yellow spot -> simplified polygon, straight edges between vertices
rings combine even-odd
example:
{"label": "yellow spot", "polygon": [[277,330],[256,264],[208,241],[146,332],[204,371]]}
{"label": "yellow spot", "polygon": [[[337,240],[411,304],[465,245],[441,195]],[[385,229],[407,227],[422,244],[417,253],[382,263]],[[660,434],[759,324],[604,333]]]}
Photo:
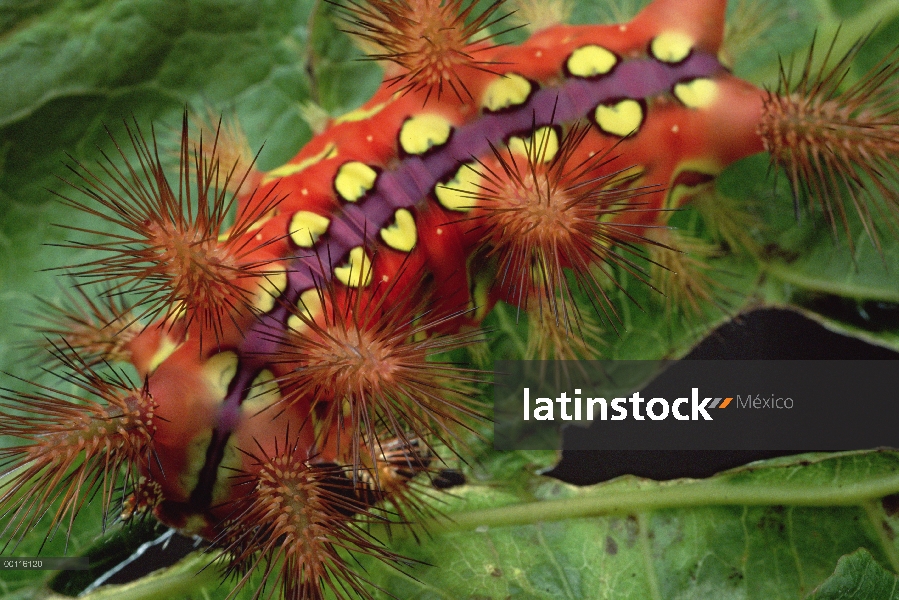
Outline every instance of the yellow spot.
{"label": "yellow spot", "polygon": [[693,39],[688,35],[682,32],[676,31],[668,31],[662,33],[653,39],[650,45],[650,51],[653,57],[660,61],[668,63],[678,63],[684,60],[691,52],[693,45]]}
{"label": "yellow spot", "polygon": [[228,387],[236,374],[238,365],[238,359],[237,354],[232,351],[225,351],[216,354],[209,358],[202,368],[203,377],[209,384],[214,397],[218,399],[222,400],[227,396]]}
{"label": "yellow spot", "polygon": [[642,105],[635,100],[625,99],[611,106],[599,105],[595,111],[595,119],[600,129],[605,133],[621,137],[626,137],[636,133],[642,124],[644,117]]}
{"label": "yellow spot", "polygon": [[322,151],[297,163],[289,163],[267,172],[262,182],[264,184],[268,183],[276,179],[289,176],[299,172],[326,159],[337,157],[337,149],[335,144],[328,144]]}
{"label": "yellow spot", "polygon": [[382,228],[380,232],[381,237],[388,246],[396,250],[403,252],[410,252],[417,242],[417,231],[414,218],[408,210],[404,209],[398,209],[394,215],[395,223],[388,227]]}
{"label": "yellow spot", "polygon": [[408,154],[413,155],[423,154],[432,148],[445,144],[449,138],[452,128],[450,122],[442,116],[427,113],[413,116],[409,118],[403,123],[399,136],[400,147]]}
{"label": "yellow spot", "polygon": [[460,166],[453,179],[444,184],[438,184],[435,188],[435,194],[439,203],[446,209],[462,212],[469,211],[476,199],[481,177],[470,163],[465,163]]}
{"label": "yellow spot", "polygon": [[389,281],[389,276],[385,274],[386,275],[382,275],[382,282],[386,282],[385,283]]}
{"label": "yellow spot", "polygon": [[299,317],[295,315],[291,315],[288,317],[287,324],[288,328],[298,333],[302,331],[307,326],[305,322]]}
{"label": "yellow spot", "polygon": [[271,371],[264,369],[256,376],[251,385],[246,398],[241,405],[241,412],[248,417],[252,417],[281,400],[280,388]]}
{"label": "yellow spot", "polygon": [[266,313],[273,309],[278,297],[283,293],[287,286],[288,280],[287,274],[285,268],[280,266],[270,272],[266,273],[260,277],[259,285],[252,305],[261,313]]}
{"label": "yellow spot", "polygon": [[148,368],[148,372],[152,373],[161,363],[174,353],[177,348],[180,347],[181,343],[175,341],[171,338],[167,336],[163,336],[158,347],[149,362]]}
{"label": "yellow spot", "polygon": [[679,126],[676,124],[672,126],[671,131],[674,133],[678,133],[679,131]]}
{"label": "yellow spot", "polygon": [[556,156],[559,148],[559,141],[557,132],[554,127],[545,126],[538,129],[534,135],[528,138],[512,137],[508,143],[508,147],[511,152],[535,157],[539,162],[548,163]]}
{"label": "yellow spot", "polygon": [[616,65],[618,60],[615,54],[608,50],[596,45],[588,45],[577,49],[569,57],[566,64],[568,70],[573,76],[582,77],[591,77],[608,74]]}
{"label": "yellow spot", "polygon": [[325,233],[330,223],[330,219],[309,211],[299,211],[292,216],[289,228],[289,234],[292,241],[298,246],[304,248],[311,248],[319,238],[319,237]]}
{"label": "yellow spot", "polygon": [[306,161],[299,163],[290,163],[274,169],[266,173],[263,179],[263,184],[268,183],[276,179],[289,176],[302,170],[309,165],[304,164]]}
{"label": "yellow spot", "polygon": [[[240,472],[245,466],[245,454],[239,451],[232,436],[226,443],[218,469],[221,469],[220,473],[231,473]],[[233,479],[227,476],[221,477],[217,478],[212,491],[212,501],[214,505],[224,504],[233,494]],[[269,413],[265,413],[261,418],[268,418]],[[205,454],[203,462],[205,463]],[[208,532],[208,523],[206,529]],[[207,443],[207,447],[210,439]]]}
{"label": "yellow spot", "polygon": [[387,101],[368,108],[363,107],[356,109],[334,119],[333,124],[337,124],[349,122],[355,122],[367,119],[379,113],[390,101]]}
{"label": "yellow spot", "polygon": [[372,264],[370,259],[361,246],[353,247],[349,252],[346,265],[334,268],[334,276],[342,283],[350,287],[362,287],[366,286],[371,282],[372,276]]}
{"label": "yellow spot", "polygon": [[297,310],[297,314],[291,314],[286,325],[297,332],[301,331],[308,326],[306,322],[314,319],[315,315],[322,311],[322,299],[320,293],[317,288],[311,288],[301,293],[296,305]]}
{"label": "yellow spot", "polygon": [[486,88],[482,101],[482,108],[493,112],[522,104],[526,101],[532,91],[532,84],[525,78],[517,74],[509,73],[494,80]]}
{"label": "yellow spot", "polygon": [[718,95],[718,84],[714,81],[704,78],[699,78],[689,82],[676,84],[674,88],[674,95],[687,107],[696,109],[705,108],[714,103]]}
{"label": "yellow spot", "polygon": [[438,227],[436,230],[436,235],[442,235],[443,233],[443,229]]}
{"label": "yellow spot", "polygon": [[349,202],[355,202],[365,195],[374,185],[377,178],[377,172],[371,167],[359,161],[352,161],[344,164],[340,167],[334,181],[334,186],[339,196]]}
{"label": "yellow spot", "polygon": [[[196,486],[202,466],[205,464],[207,451],[212,437],[212,433],[211,428],[204,430],[190,440],[187,444],[185,451],[185,461],[186,465],[184,469],[178,470],[178,481],[183,490],[191,490]],[[205,520],[201,523],[204,526],[208,525]],[[187,527],[191,527],[190,522]]]}
{"label": "yellow spot", "polygon": [[321,294],[317,288],[310,288],[300,294],[297,304],[299,311],[311,319],[322,309],[322,298]]}

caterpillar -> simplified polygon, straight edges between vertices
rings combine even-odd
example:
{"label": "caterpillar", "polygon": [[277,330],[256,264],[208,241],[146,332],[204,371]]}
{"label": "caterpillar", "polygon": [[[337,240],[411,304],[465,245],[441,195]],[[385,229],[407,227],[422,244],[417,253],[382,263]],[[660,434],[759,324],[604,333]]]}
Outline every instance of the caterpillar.
{"label": "caterpillar", "polygon": [[447,358],[483,343],[479,326],[499,302],[528,315],[530,357],[601,356],[603,335],[615,336],[634,285],[677,314],[695,314],[719,300],[702,262],[705,249],[667,227],[676,210],[702,198],[727,165],[765,150],[773,167],[784,170],[797,203],[808,198],[835,235],[847,235],[857,220],[875,248],[895,224],[897,135],[894,52],[846,88],[841,86],[860,47],[818,46],[792,76],[785,65],[778,88],[766,90],[732,75],[725,60],[725,1],[655,0],[627,23],[612,25],[541,24],[519,45],[498,45],[487,33],[512,28],[501,1],[481,9],[456,0],[377,0],[337,4],[344,28],[386,67],[384,83],[365,105],[331,120],[288,163],[264,172],[216,126],[192,142],[186,117],[174,157],[156,143],[162,133],[131,122],[124,142],[97,165],[75,163],[57,200],[117,231],[72,224],[66,248],[94,253],[63,268],[75,283],[66,305],[46,311],[45,345],[72,392],[44,382],[4,394],[1,434],[17,441],[0,451],[2,532],[12,545],[33,529],[71,531],[76,514],[93,498],[104,514],[149,515],[181,531],[202,537],[225,557],[237,591],[259,576],[265,583],[253,597],[317,598],[326,595],[371,597],[375,590],[352,560],[356,553],[402,567],[407,561],[367,534],[369,525],[405,527],[428,515],[427,482],[440,476],[440,456],[466,453],[490,412],[478,399],[485,373]]}

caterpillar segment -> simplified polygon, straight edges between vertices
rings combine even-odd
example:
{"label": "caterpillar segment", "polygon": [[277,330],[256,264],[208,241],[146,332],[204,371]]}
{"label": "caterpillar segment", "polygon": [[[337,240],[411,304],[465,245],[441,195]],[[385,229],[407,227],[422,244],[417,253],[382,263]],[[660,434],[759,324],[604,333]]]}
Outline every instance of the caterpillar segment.
{"label": "caterpillar segment", "polygon": [[[655,0],[628,23],[613,25],[551,25],[517,46],[499,46],[485,36],[502,18],[498,1],[481,14],[455,0],[373,0],[342,5],[353,32],[377,47],[371,56],[391,62],[384,84],[364,106],[334,119],[286,164],[262,174],[238,154],[237,169],[219,160],[217,142],[192,147],[183,128],[178,172],[168,180],[155,140],[134,127],[127,130],[138,161],[107,160],[94,172],[80,165],[64,203],[125,229],[99,243],[72,242],[104,253],[105,258],[69,267],[74,276],[136,298],[126,309],[143,320],[120,329],[121,344],[107,345],[108,328],[127,318],[118,304],[86,303],[86,312],[61,312],[43,332],[62,338],[60,358],[90,399],[76,410],[105,415],[115,423],[90,447],[77,442],[98,426],[76,416],[73,400],[48,388],[6,399],[29,415],[0,424],[0,433],[23,441],[2,454],[4,474],[22,468],[0,492],[5,535],[20,535],[50,510],[53,525],[71,520],[97,487],[107,509],[119,466],[136,489],[125,513],[149,510],[164,524],[204,537],[227,556],[239,589],[257,572],[267,582],[255,596],[280,593],[289,598],[371,596],[371,588],[347,556],[365,553],[397,566],[409,564],[368,535],[364,523],[415,520],[427,510],[412,481],[430,470],[440,445],[465,455],[465,437],[487,410],[473,399],[480,372],[441,359],[445,352],[479,344],[479,323],[501,299],[532,315],[533,357],[600,354],[606,323],[615,328],[621,272],[643,280],[687,307],[712,301],[703,279],[685,277],[690,260],[670,261],[659,255],[685,246],[665,228],[671,212],[701,195],[728,164],[766,149],[790,175],[797,193],[825,190],[824,211],[834,221],[844,214],[843,186],[861,215],[867,215],[864,175],[892,202],[895,197],[896,112],[884,89],[897,70],[887,61],[846,92],[837,91],[850,56],[815,74],[808,65],[796,85],[785,74],[780,91],[765,91],[732,75],[719,59],[724,32],[725,0]],[[133,364],[142,385],[108,384],[98,369],[118,358]],[[644,247],[669,276],[664,283],[636,257]],[[56,431],[52,449],[37,429]],[[24,492],[34,477],[48,491]],[[225,222],[230,208],[238,215],[229,229]],[[572,331],[583,343],[565,346]]]}
{"label": "caterpillar segment", "polygon": [[131,311],[125,300],[120,296],[106,294],[100,298],[94,298],[82,288],[75,287],[71,291],[63,287],[64,304],[60,305],[38,298],[44,312],[30,314],[41,324],[35,329],[41,339],[25,345],[34,359],[44,359],[47,353],[62,352],[89,366],[104,362],[128,362],[132,357],[128,344],[143,328]]}

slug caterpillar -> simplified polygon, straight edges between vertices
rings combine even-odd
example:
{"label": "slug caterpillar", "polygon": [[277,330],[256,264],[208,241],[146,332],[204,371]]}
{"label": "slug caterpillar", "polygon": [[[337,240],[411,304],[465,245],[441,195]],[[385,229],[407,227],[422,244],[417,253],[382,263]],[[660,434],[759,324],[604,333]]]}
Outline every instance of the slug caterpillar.
{"label": "slug caterpillar", "polygon": [[[630,21],[614,25],[569,25],[537,21],[525,42],[503,46],[491,36],[514,27],[501,1],[482,7],[456,0],[350,0],[332,9],[371,57],[385,64],[385,82],[363,106],[328,121],[292,160],[264,171],[221,127],[211,127],[193,142],[185,116],[178,150],[166,153],[159,131],[131,121],[114,149],[94,165],[75,161],[57,194],[63,205],[103,225],[68,224],[66,246],[80,257],[61,267],[75,283],[66,305],[46,311],[42,334],[68,389],[44,382],[4,394],[0,434],[16,440],[1,451],[0,527],[11,545],[34,529],[70,532],[80,510],[92,500],[107,514],[151,515],[170,527],[204,538],[224,559],[239,591],[261,573],[260,596],[278,592],[289,598],[371,595],[374,591],[352,555],[369,555],[388,564],[406,564],[369,533],[369,527],[413,524],[434,510],[421,496],[440,473],[440,456],[465,455],[489,413],[479,398],[483,372],[445,357],[483,343],[479,326],[499,302],[527,315],[529,357],[601,356],[603,337],[623,334],[634,288],[648,292],[649,309],[697,318],[724,299],[707,261],[721,251],[667,227],[673,214],[693,202],[708,204],[715,179],[729,164],[766,150],[773,168],[785,171],[797,203],[807,200],[838,237],[859,223],[876,249],[895,230],[897,133],[894,53],[846,83],[860,47],[820,46],[792,71],[785,64],[779,86],[768,91],[732,74],[727,61],[725,1],[655,0]],[[717,226],[726,242],[751,241],[738,217],[718,213]]]}

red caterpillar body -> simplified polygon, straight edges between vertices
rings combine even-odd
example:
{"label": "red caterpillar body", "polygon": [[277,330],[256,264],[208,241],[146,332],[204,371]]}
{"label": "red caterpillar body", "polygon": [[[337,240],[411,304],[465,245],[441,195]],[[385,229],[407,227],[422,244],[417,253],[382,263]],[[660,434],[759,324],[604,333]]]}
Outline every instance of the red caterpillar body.
{"label": "red caterpillar body", "polygon": [[[493,287],[490,298],[472,298],[473,280],[490,276],[487,260],[474,252],[482,246],[492,212],[479,209],[479,191],[486,187],[480,169],[497,170],[491,151],[515,138],[547,137],[535,144],[545,164],[558,153],[565,126],[579,119],[596,121],[572,153],[571,162],[581,165],[625,137],[616,150],[639,166],[642,182],[668,187],[701,161],[707,179],[731,161],[763,149],[755,130],[760,119],[763,92],[727,74],[715,57],[722,38],[724,2],[691,4],[693,14],[672,11],[666,2],[657,2],[628,26],[558,27],[541,32],[519,47],[486,49],[477,53],[478,60],[490,64],[489,70],[463,69],[457,77],[470,96],[461,100],[450,92],[428,99],[429,89],[401,93],[388,83],[363,107],[336,120],[286,165],[264,175],[255,195],[240,199],[246,204],[275,195],[285,196],[246,237],[273,241],[248,261],[283,259],[266,267],[271,293],[257,295],[257,315],[239,327],[225,326],[218,345],[208,344],[209,333],[183,336],[177,328],[165,338],[174,351],[153,369],[143,368],[162,416],[171,397],[190,418],[158,423],[154,442],[164,473],[197,471],[197,460],[182,440],[208,440],[212,430],[215,443],[249,450],[260,443],[269,455],[286,430],[309,435],[304,444],[308,456],[342,464],[353,457],[337,456],[315,441],[311,423],[303,422],[310,409],[344,399],[318,387],[313,395],[292,388],[291,374],[310,368],[301,357],[287,361],[278,341],[297,335],[316,335],[309,320],[328,331],[330,313],[358,305],[365,310],[387,312],[413,291],[426,296],[429,313],[450,316],[436,330],[457,329],[487,311],[497,295],[507,299],[523,282]],[[149,474],[163,486],[161,512],[196,513],[234,498],[220,475],[212,477],[219,492],[196,504],[196,479],[174,485],[152,468]],[[290,397],[275,423],[255,400],[250,411],[246,399],[254,397],[253,384],[265,371],[284,382],[276,395]],[[656,211],[644,210],[622,215],[651,225],[660,218]],[[605,162],[582,176],[589,179],[605,176]],[[413,288],[414,280],[431,276],[434,284]],[[151,363],[158,362],[159,340],[154,336]],[[244,459],[230,466],[252,471]],[[427,423],[405,423],[417,432]],[[354,428],[366,427],[362,420],[351,419]],[[241,212],[258,213],[258,208],[243,206]],[[512,152],[527,153],[522,142]],[[667,152],[656,151],[661,139]],[[661,205],[664,193],[653,199]]]}
{"label": "red caterpillar body", "polygon": [[[116,222],[145,237],[153,272],[136,271],[173,289],[160,302],[152,283],[127,279],[133,246],[106,246],[120,270],[93,263],[74,267],[74,274],[102,281],[122,275],[144,313],[163,316],[153,325],[139,326],[118,307],[93,305],[82,325],[110,313],[120,341],[100,352],[101,358],[129,360],[146,384],[135,386],[97,374],[82,352],[100,345],[65,334],[56,351],[93,398],[92,409],[113,425],[101,430],[75,418],[77,403],[47,388],[9,400],[52,424],[53,437],[3,451],[5,470],[34,465],[0,495],[8,532],[29,528],[56,498],[63,498],[53,523],[73,517],[89,489],[102,484],[108,506],[111,471],[124,464],[137,488],[128,510],[151,509],[163,523],[206,538],[231,554],[233,572],[261,571],[278,578],[287,597],[320,597],[323,589],[367,595],[364,579],[350,570],[338,548],[400,561],[358,531],[358,521],[389,520],[380,503],[411,519],[418,508],[409,480],[430,468],[434,440],[452,446],[461,431],[484,412],[471,398],[478,373],[428,360],[431,355],[472,343],[480,320],[501,300],[542,315],[550,337],[576,328],[580,320],[564,270],[572,270],[596,308],[614,320],[614,307],[603,288],[612,263],[643,276],[628,254],[641,244],[658,244],[657,226],[727,165],[772,146],[784,150],[771,94],[733,76],[720,61],[726,1],[656,0],[628,24],[609,26],[552,26],[516,47],[495,46],[460,33],[463,44],[414,69],[399,60],[389,66],[385,83],[368,104],[334,120],[285,166],[238,181],[237,222],[230,231],[217,231],[228,202],[219,189],[219,164],[182,146],[182,186],[166,185],[159,159],[136,132],[139,164],[112,175],[119,185],[108,186],[88,172],[81,182],[91,200],[65,200],[97,214],[114,210]],[[402,34],[403,23],[390,15],[460,8],[460,4],[422,1],[349,5],[348,16],[362,32]],[[193,218],[155,218],[186,206],[192,160],[199,195],[215,195],[201,228]],[[55,448],[77,440],[83,462],[59,457]],[[0,426],[0,433],[28,438],[29,423]],[[49,492],[27,494],[25,481],[38,476]]]}
{"label": "red caterpillar body", "polygon": [[[703,158],[709,176],[734,159],[759,151],[763,145],[755,130],[761,114],[762,92],[728,75],[715,58],[723,25],[723,2],[710,3],[695,14],[673,13],[659,1],[630,25],[554,28],[537,35],[520,47],[486,49],[477,55],[494,73],[474,69],[458,73],[471,98],[461,100],[448,92],[425,100],[428,90],[399,93],[389,83],[358,111],[337,119],[288,164],[262,176],[259,189],[242,204],[277,195],[285,197],[245,236],[272,241],[247,261],[266,261],[266,278],[272,292],[257,295],[258,312],[239,327],[225,326],[217,344],[209,344],[209,336],[174,329],[161,340],[154,334],[148,354],[155,368],[142,367],[162,416],[171,401],[192,418],[158,423],[154,443],[163,473],[197,471],[196,450],[183,440],[215,440],[223,454],[239,455],[233,448],[251,449],[260,443],[268,455],[287,430],[307,435],[308,456],[343,464],[349,457],[328,455],[312,434],[312,424],[304,421],[311,407],[343,399],[322,397],[329,390],[316,388],[316,398],[290,388],[290,374],[310,367],[301,359],[286,361],[279,342],[289,328],[304,336],[312,320],[327,331],[329,314],[357,301],[368,310],[387,312],[411,293],[431,295],[426,304],[431,314],[452,316],[439,329],[455,329],[472,320],[473,308],[483,313],[495,299],[471,297],[474,279],[485,276],[484,265],[469,259],[482,244],[490,212],[478,210],[478,190],[484,188],[476,161],[495,171],[490,148],[546,130],[545,163],[558,151],[563,125],[591,117],[596,123],[579,143],[571,160],[579,164],[628,136],[615,151],[637,160],[646,183],[668,185],[680,175],[677,166]],[[196,502],[197,480],[182,477],[176,484],[153,468],[148,474],[163,487],[160,512],[198,514],[232,499],[221,473],[210,477],[220,492]],[[287,404],[274,423],[255,399],[248,411],[247,400],[255,395],[253,382],[266,372],[286,382],[267,402]],[[658,211],[633,212],[642,223],[658,223]],[[724,121],[733,133],[726,143],[713,143]],[[494,287],[494,296],[522,286],[520,281]],[[730,107],[750,104],[742,123]],[[663,154],[655,151],[660,139],[676,138]],[[433,279],[431,286],[416,286],[425,273]],[[230,467],[252,471],[245,459]],[[160,362],[160,343],[172,353]],[[631,103],[639,105],[639,115],[628,112]],[[255,207],[241,207],[242,213],[259,213]],[[604,173],[589,171],[583,176],[594,179]],[[131,345],[137,350],[143,343],[139,335]]]}

